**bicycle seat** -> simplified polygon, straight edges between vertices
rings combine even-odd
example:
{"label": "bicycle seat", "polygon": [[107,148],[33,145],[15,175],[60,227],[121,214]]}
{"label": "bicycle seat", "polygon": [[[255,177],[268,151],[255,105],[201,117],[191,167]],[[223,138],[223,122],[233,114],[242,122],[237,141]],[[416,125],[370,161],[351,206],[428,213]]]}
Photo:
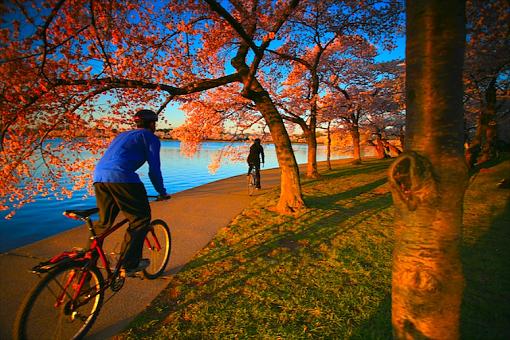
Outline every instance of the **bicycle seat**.
{"label": "bicycle seat", "polygon": [[93,208],[84,210],[67,210],[63,212],[63,215],[69,218],[76,219],[84,219],[88,217],[93,214],[97,213],[100,210],[96,207],[97,208]]}

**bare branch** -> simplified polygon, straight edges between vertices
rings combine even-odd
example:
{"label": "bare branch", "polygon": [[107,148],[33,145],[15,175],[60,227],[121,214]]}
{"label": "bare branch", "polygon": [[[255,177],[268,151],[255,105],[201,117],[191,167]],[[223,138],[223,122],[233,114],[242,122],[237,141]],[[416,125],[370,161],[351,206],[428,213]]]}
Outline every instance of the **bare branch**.
{"label": "bare branch", "polygon": [[176,96],[174,95],[170,95],[170,97],[169,95],[163,104],[162,104],[156,113],[159,115],[173,99]]}
{"label": "bare branch", "polygon": [[103,43],[102,40],[99,35],[98,29],[96,25],[96,22],[94,12],[94,0],[90,0],[91,23],[94,30],[95,35],[101,51],[105,59],[105,62],[110,70],[112,74],[114,73],[113,68],[110,62],[110,59],[106,51]]}
{"label": "bare branch", "polygon": [[3,64],[10,62],[37,57],[43,54],[44,53],[48,54],[52,52],[57,49],[57,48],[62,46],[69,41],[85,30],[91,26],[89,25],[85,25],[85,26],[78,30],[75,35],[73,35],[65,39],[60,43],[47,48],[45,51],[17,57],[1,60],[0,61],[0,65]]}
{"label": "bare branch", "polygon": [[64,4],[65,0],[60,0],[55,6],[43,25],[41,29],[41,36],[43,40],[43,59],[40,67],[40,71],[43,76],[48,80],[48,79],[44,72],[44,67],[46,62],[47,56],[48,47],[47,36],[47,30],[49,26],[55,17],[62,6]]}
{"label": "bare branch", "polygon": [[29,22],[33,25],[35,26],[35,24],[31,17],[29,15],[26,9],[23,5],[22,3],[21,3],[17,0],[14,1],[16,5],[21,11],[27,20]]}
{"label": "bare branch", "polygon": [[[260,54],[256,53],[256,57],[252,63],[248,77],[248,81],[245,87],[249,88],[258,69],[261,61],[263,57],[264,52],[268,47],[270,43],[273,39],[270,37],[265,37],[263,42],[259,48]],[[281,28],[291,14],[297,6],[300,0],[292,0],[287,8],[285,8],[280,17],[277,18],[276,22],[273,27],[270,31],[271,33],[276,34]]]}
{"label": "bare branch", "polygon": [[283,59],[290,61],[294,61],[303,65],[308,69],[312,69],[312,65],[305,60],[301,58],[284,53],[279,52],[275,50],[267,49],[267,51],[276,55],[282,58]]}

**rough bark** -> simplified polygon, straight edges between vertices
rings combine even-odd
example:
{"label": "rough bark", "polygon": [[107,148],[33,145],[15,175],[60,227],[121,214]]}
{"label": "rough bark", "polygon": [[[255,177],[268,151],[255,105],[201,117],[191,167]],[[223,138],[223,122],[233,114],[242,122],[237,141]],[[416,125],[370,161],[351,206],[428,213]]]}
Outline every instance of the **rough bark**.
{"label": "rough bark", "polygon": [[462,205],[467,182],[467,170],[463,156],[462,68],[465,36],[464,1],[416,0],[407,2],[406,90],[407,96],[406,139],[405,152],[390,166],[389,175],[396,210],[395,223],[395,244],[393,262],[392,295],[392,321],[395,339],[457,339],[459,335],[459,315],[464,284],[458,246],[461,237]]}

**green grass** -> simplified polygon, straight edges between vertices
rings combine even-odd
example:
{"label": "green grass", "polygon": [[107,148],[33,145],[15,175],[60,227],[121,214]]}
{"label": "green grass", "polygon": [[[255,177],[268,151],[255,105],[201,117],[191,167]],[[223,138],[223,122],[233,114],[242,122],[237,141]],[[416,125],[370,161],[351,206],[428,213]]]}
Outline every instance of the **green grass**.
{"label": "green grass", "polygon": [[[320,180],[303,181],[303,193],[308,208],[297,216],[281,216],[265,208],[277,202],[278,190],[262,195],[227,227],[180,272],[173,277],[169,285],[144,313],[140,315],[119,338],[179,339],[241,338],[286,339],[319,338],[391,339],[391,265],[393,242],[393,207],[385,172],[391,161],[369,161],[357,166],[344,165],[324,174]],[[510,190],[496,189],[495,183],[505,174],[510,173],[510,160],[477,174],[466,195],[463,256],[466,280],[465,296],[461,319],[463,338],[510,338],[508,329],[510,292],[509,268],[508,264],[510,231],[508,199]]]}

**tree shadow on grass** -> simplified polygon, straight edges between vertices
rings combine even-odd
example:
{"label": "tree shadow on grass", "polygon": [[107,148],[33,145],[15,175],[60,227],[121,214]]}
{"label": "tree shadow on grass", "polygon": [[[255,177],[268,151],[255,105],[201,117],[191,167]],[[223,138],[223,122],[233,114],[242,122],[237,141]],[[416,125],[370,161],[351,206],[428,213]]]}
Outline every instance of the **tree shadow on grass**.
{"label": "tree shadow on grass", "polygon": [[[157,322],[166,319],[170,313],[178,317],[189,306],[200,301],[209,300],[223,292],[234,291],[229,299],[242,303],[242,296],[236,289],[245,287],[250,279],[273,272],[275,268],[281,265],[280,261],[295,263],[304,252],[311,256],[323,257],[318,251],[319,244],[329,244],[333,238],[359,226],[379,212],[391,206],[391,198],[388,192],[375,194],[372,190],[384,184],[387,179],[379,179],[372,182],[334,195],[318,197],[310,197],[307,202],[311,208],[309,215],[301,216],[299,225],[292,225],[292,220],[285,220],[280,224],[275,224],[255,230],[236,244],[223,246],[220,241],[216,250],[196,258],[182,270],[181,275],[212,266],[221,266],[225,261],[229,262],[230,267],[219,271],[208,277],[200,278],[201,282],[194,280],[176,281],[175,288],[183,284],[187,287],[175,298],[169,297],[173,288],[171,283],[165,294],[163,305],[157,306],[143,318],[143,322],[148,323],[147,318],[152,319]],[[250,239],[256,240],[260,236],[266,236],[264,242],[260,243],[254,242],[250,246]],[[342,207],[342,201],[357,198],[347,207]],[[294,327],[302,329],[303,325],[297,321],[287,327]],[[274,258],[274,250],[284,251]],[[360,264],[370,266],[362,259],[357,259]],[[343,274],[348,282],[349,275]],[[351,256],[342,252],[342,256]],[[185,298],[189,293],[193,297]],[[235,259],[243,259],[242,263]],[[299,242],[306,239],[306,243]],[[345,249],[346,253],[351,250]]]}
{"label": "tree shadow on grass", "polygon": [[[510,268],[509,264],[510,258],[510,202],[507,202],[504,212],[493,220],[490,230],[473,246],[462,246],[461,253],[465,280],[466,284],[461,308],[460,323],[461,339],[510,339]],[[377,311],[356,330],[351,339],[388,339],[392,338],[391,317],[391,295],[389,295],[382,301]]]}
{"label": "tree shadow on grass", "polygon": [[364,323],[358,327],[350,338],[351,339],[362,340],[371,339],[369,340],[382,339],[392,339],[391,312],[391,294],[387,294],[380,304],[376,312],[368,319]]}
{"label": "tree shadow on grass", "polygon": [[[318,197],[316,196],[309,197],[306,201],[309,208],[319,208],[323,210],[331,210],[333,213],[326,217],[318,220],[301,215],[301,224],[308,225],[308,227],[290,231],[280,231],[280,227],[290,222],[286,220],[279,225],[271,225],[259,230],[255,231],[238,242],[241,243],[246,243],[249,239],[253,239],[265,233],[273,232],[272,238],[267,242],[261,245],[248,246],[239,251],[229,249],[225,252],[219,252],[214,255],[203,256],[197,258],[187,265],[184,271],[188,271],[215,262],[220,261],[228,257],[235,255],[242,255],[243,257],[252,258],[264,255],[269,251],[282,243],[295,241],[304,239],[308,239],[313,242],[318,241],[325,237],[330,238],[344,230],[337,227],[347,219],[363,212],[370,212],[373,214],[379,211],[387,208],[392,204],[391,197],[388,193],[371,195],[368,199],[361,203],[346,207],[337,204],[337,202],[350,199],[369,192],[386,183],[388,179],[384,178],[370,183],[347,190],[338,194]],[[363,222],[360,219],[358,223]]]}
{"label": "tree shadow on grass", "polygon": [[510,339],[510,225],[510,202],[507,201],[504,211],[493,220],[490,230],[473,246],[464,246],[461,251],[465,281],[466,283],[461,311],[461,338],[466,339]]}
{"label": "tree shadow on grass", "polygon": [[365,162],[359,165],[354,166],[350,165],[345,167],[332,168],[334,169],[324,173],[321,173],[321,177],[317,179],[305,179],[305,185],[312,184],[316,182],[321,181],[325,179],[330,179],[342,177],[346,177],[353,176],[361,174],[367,174],[377,172],[386,171],[390,164],[390,161],[379,160],[377,161],[371,161]]}
{"label": "tree shadow on grass", "polygon": [[356,197],[360,195],[371,191],[387,182],[387,178],[383,178],[373,182],[363,185],[355,187],[351,189],[334,195],[320,196],[314,196],[309,198],[305,198],[306,204],[309,208],[315,208],[330,209],[337,210],[340,206],[335,203],[343,200],[347,200]]}

